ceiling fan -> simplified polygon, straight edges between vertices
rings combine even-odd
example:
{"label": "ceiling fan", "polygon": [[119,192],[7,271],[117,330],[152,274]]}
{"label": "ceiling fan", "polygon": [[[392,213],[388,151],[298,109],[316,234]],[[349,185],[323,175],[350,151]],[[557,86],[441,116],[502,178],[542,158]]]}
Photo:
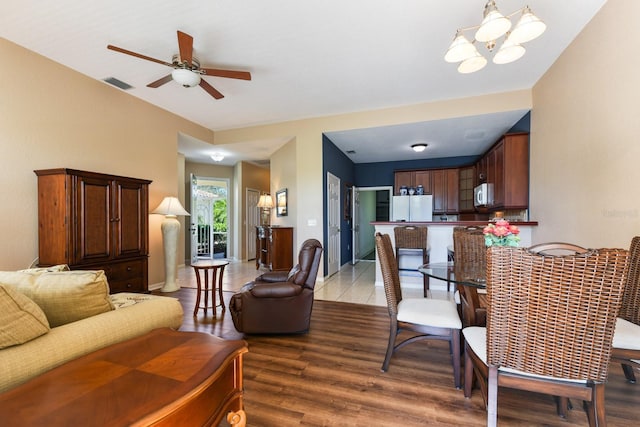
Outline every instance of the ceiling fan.
{"label": "ceiling fan", "polygon": [[173,55],[171,63],[160,60],[121,48],[111,45],[106,46],[108,49],[133,56],[142,59],[168,66],[174,69],[172,73],[160,79],[148,84],[146,87],[157,88],[173,80],[186,87],[193,87],[198,85],[216,99],[220,99],[225,96],[217,90],[203,79],[202,76],[213,76],[246,80],[251,80],[251,74],[245,71],[241,71],[207,68],[201,68],[198,60],[193,54],[193,37],[181,31],[177,31],[179,50],[179,54]]}

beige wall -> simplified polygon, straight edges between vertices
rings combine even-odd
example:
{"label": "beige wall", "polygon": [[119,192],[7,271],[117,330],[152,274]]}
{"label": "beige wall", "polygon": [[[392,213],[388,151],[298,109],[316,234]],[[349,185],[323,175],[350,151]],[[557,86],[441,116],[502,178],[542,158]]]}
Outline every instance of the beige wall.
{"label": "beige wall", "polygon": [[[37,185],[34,169],[65,167],[154,180],[150,188],[150,209],[155,208],[165,195],[178,195],[177,141],[178,133],[182,132],[204,141],[213,141],[212,132],[131,96],[118,89],[73,71],[0,38],[0,55],[4,64],[12,65],[0,67],[0,198],[2,204],[0,208],[0,268],[5,270],[25,268],[37,257]],[[162,241],[160,229],[162,217],[150,214],[150,253],[149,284],[159,283],[164,280]]]}
{"label": "beige wall", "polygon": [[635,17],[640,15],[640,2],[633,0],[608,1],[600,11],[533,89],[531,148],[531,216],[542,223],[534,232],[533,241],[569,241],[589,247],[628,247],[632,236],[640,234],[640,199],[636,188],[640,178],[638,163],[640,156],[640,121],[639,117],[640,83],[638,72],[640,65],[640,34]]}

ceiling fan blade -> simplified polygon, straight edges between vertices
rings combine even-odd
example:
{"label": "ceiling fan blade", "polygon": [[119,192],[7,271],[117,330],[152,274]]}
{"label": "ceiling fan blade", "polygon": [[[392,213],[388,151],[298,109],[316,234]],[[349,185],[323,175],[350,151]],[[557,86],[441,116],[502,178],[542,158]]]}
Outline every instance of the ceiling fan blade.
{"label": "ceiling fan blade", "polygon": [[220,99],[225,97],[224,96],[212,86],[209,84],[203,79],[202,79],[199,84],[200,86],[212,96],[216,99]]}
{"label": "ceiling fan blade", "polygon": [[166,76],[165,76],[158,80],[148,84],[147,87],[153,88],[157,88],[171,81],[172,81],[172,75],[170,74]]}
{"label": "ceiling fan blade", "polygon": [[178,40],[180,56],[181,60],[187,62],[190,68],[192,66],[193,46],[193,37],[181,31],[177,31]]}
{"label": "ceiling fan blade", "polygon": [[251,80],[251,75],[249,72],[243,71],[228,70],[207,68],[203,68],[199,69],[206,74],[204,75],[221,77],[238,79],[247,80]]}
{"label": "ceiling fan blade", "polygon": [[174,66],[173,64],[150,57],[134,52],[121,48],[112,45],[108,45],[107,48],[115,51],[136,57],[142,59],[150,61],[171,67],[175,67]]}

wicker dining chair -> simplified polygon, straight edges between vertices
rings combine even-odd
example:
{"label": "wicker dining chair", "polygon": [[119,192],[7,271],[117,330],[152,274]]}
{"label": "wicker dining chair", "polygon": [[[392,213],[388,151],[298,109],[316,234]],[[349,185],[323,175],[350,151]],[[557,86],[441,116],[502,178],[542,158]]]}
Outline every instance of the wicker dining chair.
{"label": "wicker dining chair", "polygon": [[596,249],[578,255],[552,256],[533,253],[526,248],[492,247],[487,250],[487,270],[488,298],[487,327],[468,327],[463,330],[465,341],[465,396],[470,397],[473,373],[479,378],[487,408],[487,426],[497,425],[498,386],[545,393],[583,400],[590,426],[606,425],[604,395],[616,318],[620,308],[629,259],[629,252],[622,249]]}
{"label": "wicker dining chair", "polygon": [[[428,228],[426,227],[412,226],[399,226],[394,227],[395,253],[396,260],[399,270],[400,268],[400,252],[406,250],[415,252],[420,251],[422,258],[422,264],[427,264],[429,261],[428,244],[427,246]],[[423,275],[423,291],[424,297],[428,297],[429,285],[429,279],[427,275]]]}
{"label": "wicker dining chair", "polygon": [[640,368],[640,236],[636,236],[632,240],[630,247],[630,264],[624,291],[620,310],[616,324],[616,328],[613,341],[612,361],[621,363],[623,371],[628,382],[632,383],[636,382],[634,368]]}
{"label": "wicker dining chair", "polygon": [[[455,388],[461,388],[461,378],[460,365],[461,361],[460,332],[462,325],[454,302],[450,300],[430,298],[403,298],[398,271],[390,236],[379,232],[374,236],[382,273],[385,293],[390,320],[390,327],[387,350],[381,370],[387,372],[392,355],[402,347],[415,341],[425,339],[444,340],[449,343],[449,350],[451,354]],[[403,331],[410,331],[415,333],[396,344],[398,334]]]}
{"label": "wicker dining chair", "polygon": [[550,242],[535,245],[528,247],[529,251],[543,255],[552,255],[557,256],[579,254],[584,253],[589,250],[581,246],[569,243],[559,242]]}
{"label": "wicker dining chair", "polygon": [[[453,232],[454,254],[454,270],[469,269],[486,269],[486,248],[484,236],[481,228],[459,226],[454,228]],[[486,308],[481,306],[477,288],[458,284],[457,287],[457,295],[453,298],[460,303],[460,310],[464,327],[471,326],[484,326],[486,319]]]}

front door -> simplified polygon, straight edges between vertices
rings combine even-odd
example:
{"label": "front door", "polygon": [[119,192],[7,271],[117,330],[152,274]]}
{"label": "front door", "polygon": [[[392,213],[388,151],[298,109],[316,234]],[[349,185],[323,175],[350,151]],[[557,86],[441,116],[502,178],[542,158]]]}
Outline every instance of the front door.
{"label": "front door", "polygon": [[191,258],[192,262],[204,259],[227,258],[227,246],[229,230],[228,223],[228,179],[200,177],[191,174],[191,225],[192,245]]}

